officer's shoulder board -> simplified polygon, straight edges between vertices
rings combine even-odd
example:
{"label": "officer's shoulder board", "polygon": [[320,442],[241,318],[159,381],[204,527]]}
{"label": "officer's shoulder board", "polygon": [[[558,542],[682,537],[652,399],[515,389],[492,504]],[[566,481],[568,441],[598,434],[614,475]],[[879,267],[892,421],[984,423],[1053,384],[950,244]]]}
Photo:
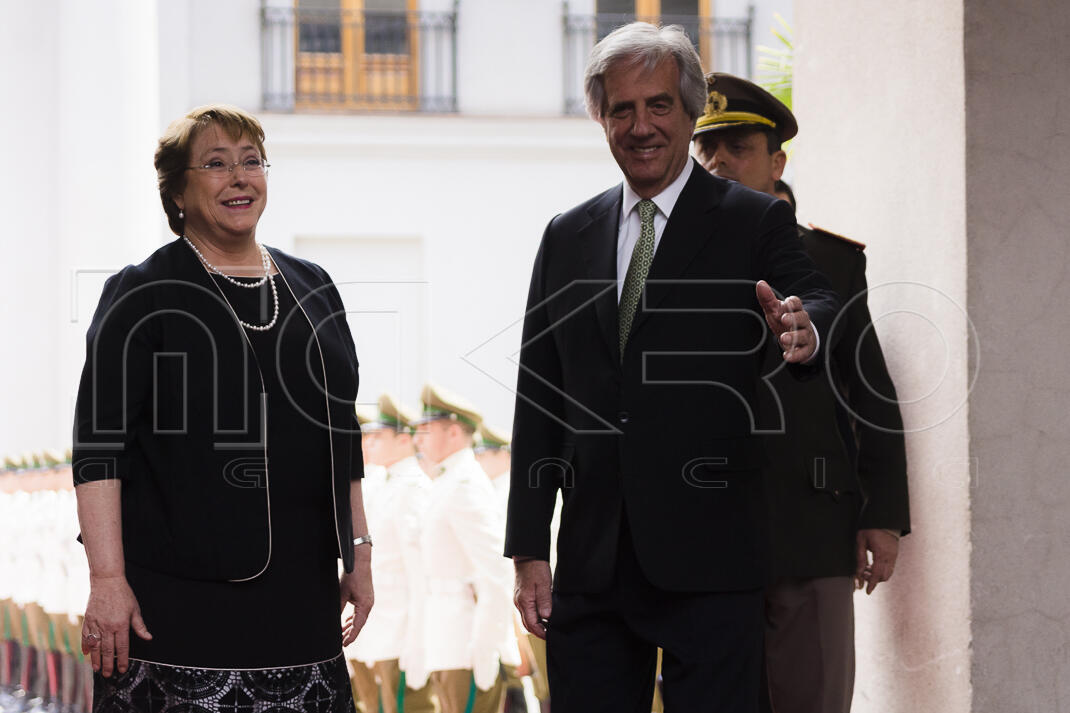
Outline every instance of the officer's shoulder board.
{"label": "officer's shoulder board", "polygon": [[866,246],[865,244],[819,227],[809,222],[809,227],[814,233],[843,242],[860,252],[864,251]]}

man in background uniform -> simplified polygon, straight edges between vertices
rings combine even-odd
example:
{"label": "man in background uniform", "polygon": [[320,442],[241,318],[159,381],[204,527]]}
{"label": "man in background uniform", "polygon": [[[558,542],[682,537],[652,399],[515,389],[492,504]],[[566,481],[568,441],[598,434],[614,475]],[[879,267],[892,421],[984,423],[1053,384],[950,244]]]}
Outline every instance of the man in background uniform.
{"label": "man in background uniform", "polygon": [[[488,476],[495,491],[496,506],[503,531],[506,521],[510,480],[510,464],[509,437],[503,432],[493,428],[482,422],[478,430],[479,442],[475,449],[476,459]],[[530,665],[532,654],[519,618],[519,613],[513,609],[513,628],[508,634],[503,650],[512,651],[514,640],[520,649],[520,658],[515,661],[502,660],[502,674],[506,687],[505,713],[527,713],[527,708],[522,679],[518,670],[526,658]],[[513,585],[513,576],[511,570],[507,569],[507,580],[504,585],[510,589]]]}
{"label": "man in background uniform", "polygon": [[379,700],[375,710],[384,713],[431,713],[435,710],[424,660],[422,619],[425,588],[419,545],[419,528],[430,497],[431,481],[420,468],[415,455],[413,423],[417,414],[403,408],[390,394],[379,397],[377,420],[364,448],[369,462],[386,469],[385,480],[376,495],[375,508],[368,513],[368,526],[376,541],[371,573],[377,590],[376,606],[353,646],[353,657],[373,670],[379,685]]}
{"label": "man in background uniform", "polygon": [[481,423],[478,430],[479,442],[475,449],[476,458],[493,485],[504,525],[510,482],[510,462],[509,437],[502,432],[490,427],[485,423]]}
{"label": "man in background uniform", "polygon": [[[503,527],[506,519],[510,480],[511,456],[509,448],[510,439],[506,433],[492,428],[482,423],[479,430],[481,443],[476,449],[476,457],[491,480],[501,512]],[[549,713],[550,701],[547,671],[546,644],[544,640],[524,630],[517,611],[513,607],[515,632],[520,650],[522,662],[526,662],[535,696],[540,703],[541,713]],[[515,667],[503,663],[507,688],[506,713],[519,713],[528,709],[522,695],[522,684]],[[561,497],[559,492],[553,518],[551,522],[551,567],[556,561],[556,540],[560,521]],[[507,585],[511,588],[513,584],[513,575],[510,570]]]}
{"label": "man in background uniform", "polygon": [[[762,395],[760,429],[783,428],[784,434],[767,437],[770,464],[766,472],[771,577],[766,596],[766,664],[769,698],[765,703],[776,713],[846,713],[850,709],[854,677],[853,600],[854,586],[866,586],[868,592],[892,576],[900,536],[910,532],[903,426],[895,391],[867,308],[864,245],[819,229],[798,227],[806,251],[835,288],[845,305],[829,334],[820,337],[835,345],[826,358],[827,374],[808,381],[795,381],[782,371],[771,379],[772,390],[781,401],[784,416],[768,389]],[[798,133],[795,118],[787,107],[757,85],[731,75],[716,73],[707,76],[708,103],[693,135],[699,161],[708,171],[773,196],[787,158],[780,144]],[[772,373],[781,360],[779,348],[768,349],[764,374]]]}
{"label": "man in background uniform", "polygon": [[473,438],[482,416],[462,399],[430,384],[422,390],[423,418],[418,422],[417,447],[429,461],[435,464],[429,505],[421,531],[420,546],[427,585],[424,620],[426,664],[443,713],[499,713],[504,701],[505,686],[499,675],[501,659],[519,660],[518,651],[502,652],[511,624],[511,590],[508,585],[508,562],[502,559],[503,529],[490,480],[477,463],[473,450]]}

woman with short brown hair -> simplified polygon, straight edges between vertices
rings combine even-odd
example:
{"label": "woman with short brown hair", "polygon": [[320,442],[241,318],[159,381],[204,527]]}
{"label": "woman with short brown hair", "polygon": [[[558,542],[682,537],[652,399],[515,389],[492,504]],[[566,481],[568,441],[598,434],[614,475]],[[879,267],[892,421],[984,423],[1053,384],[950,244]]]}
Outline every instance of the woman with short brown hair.
{"label": "woman with short brown hair", "polygon": [[[160,139],[155,160],[164,212],[177,239],[108,279],[87,336],[87,356],[76,407],[73,473],[92,585],[81,642],[95,669],[94,710],[165,710],[174,705],[187,709],[352,711],[353,702],[341,646],[355,638],[371,607],[370,552],[361,497],[362,457],[353,407],[357,389],[357,360],[339,293],[323,268],[256,242],[256,228],[267,201],[267,164],[263,130],[256,118],[237,108],[217,105],[198,108],[173,123]],[[355,604],[344,631],[339,622],[339,602]],[[346,574],[338,582],[337,558],[342,558]]]}

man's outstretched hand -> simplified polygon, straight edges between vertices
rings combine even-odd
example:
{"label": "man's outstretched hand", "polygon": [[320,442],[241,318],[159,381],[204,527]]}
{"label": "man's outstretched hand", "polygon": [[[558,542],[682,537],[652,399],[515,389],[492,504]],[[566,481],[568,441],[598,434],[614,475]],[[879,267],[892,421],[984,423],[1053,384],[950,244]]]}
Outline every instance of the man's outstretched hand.
{"label": "man's outstretched hand", "polygon": [[766,281],[762,280],[756,284],[756,295],[767,322],[783,352],[783,359],[790,363],[804,363],[813,356],[817,348],[817,336],[808,314],[803,308],[801,299],[795,295],[780,301]]}

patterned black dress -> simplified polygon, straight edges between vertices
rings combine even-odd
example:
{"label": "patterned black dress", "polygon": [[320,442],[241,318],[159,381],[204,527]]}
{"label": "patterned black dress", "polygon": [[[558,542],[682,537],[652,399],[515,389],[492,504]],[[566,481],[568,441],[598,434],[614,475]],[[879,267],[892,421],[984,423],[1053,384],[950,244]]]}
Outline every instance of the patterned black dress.
{"label": "patterned black dress", "polygon": [[[282,279],[275,275],[280,314],[275,327],[265,332],[247,330],[268,394],[268,458],[272,553],[266,572],[247,582],[199,581],[179,578],[127,564],[127,576],[153,639],[145,642],[131,633],[130,666],[125,674],[94,678],[94,712],[197,713],[214,710],[226,713],[352,713],[354,708],[348,673],[341,649],[337,555],[330,477],[330,458],[321,365],[309,323],[299,311],[287,318],[297,305]],[[253,324],[269,323],[273,313],[273,300],[268,283],[256,289],[242,288],[213,276],[242,321]]]}

